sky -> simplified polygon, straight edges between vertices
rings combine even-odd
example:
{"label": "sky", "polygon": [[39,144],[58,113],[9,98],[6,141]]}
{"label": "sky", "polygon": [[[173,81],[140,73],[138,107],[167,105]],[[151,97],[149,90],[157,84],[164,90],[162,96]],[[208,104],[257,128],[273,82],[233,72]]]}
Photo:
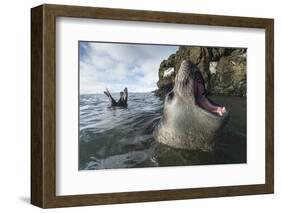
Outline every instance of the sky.
{"label": "sky", "polygon": [[129,92],[146,92],[155,90],[157,87],[156,83],[158,80],[158,71],[161,61],[168,58],[170,54],[175,53],[179,46],[153,45],[138,44],[110,43],[84,42],[80,41],[79,44],[80,94],[86,94],[103,93],[106,87],[113,93],[122,91],[126,86]]}

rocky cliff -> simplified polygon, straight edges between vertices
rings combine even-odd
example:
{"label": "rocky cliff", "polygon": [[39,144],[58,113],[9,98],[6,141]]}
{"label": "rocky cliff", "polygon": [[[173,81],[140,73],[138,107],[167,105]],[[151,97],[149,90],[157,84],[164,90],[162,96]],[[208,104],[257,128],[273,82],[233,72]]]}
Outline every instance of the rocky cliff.
{"label": "rocky cliff", "polygon": [[181,46],[176,53],[169,56],[168,59],[162,61],[159,70],[159,80],[157,83],[158,88],[155,93],[157,96],[165,96],[173,87],[175,77],[183,60],[189,60],[198,66],[204,78],[207,91],[211,94],[217,95],[234,96],[246,96],[246,61],[247,57],[245,48],[225,48],[203,47],[197,47]]}

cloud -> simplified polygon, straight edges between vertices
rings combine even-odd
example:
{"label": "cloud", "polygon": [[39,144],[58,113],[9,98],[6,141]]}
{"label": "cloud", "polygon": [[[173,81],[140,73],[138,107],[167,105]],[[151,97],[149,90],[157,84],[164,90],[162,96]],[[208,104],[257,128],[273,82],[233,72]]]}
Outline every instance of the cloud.
{"label": "cloud", "polygon": [[175,53],[179,46],[152,45],[130,44],[85,42],[79,42],[80,52],[80,93],[102,93],[107,86],[112,92],[118,92],[124,89],[124,87],[128,87],[129,91],[134,92],[144,92],[151,91],[156,89],[156,83],[158,79],[158,72],[159,66],[162,60],[167,58],[170,54]]}

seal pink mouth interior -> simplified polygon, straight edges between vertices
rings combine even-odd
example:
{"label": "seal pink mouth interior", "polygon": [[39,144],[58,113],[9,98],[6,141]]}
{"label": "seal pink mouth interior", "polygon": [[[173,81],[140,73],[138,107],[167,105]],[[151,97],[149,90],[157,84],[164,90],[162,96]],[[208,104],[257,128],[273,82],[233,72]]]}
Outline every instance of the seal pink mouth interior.
{"label": "seal pink mouth interior", "polygon": [[204,80],[200,72],[197,71],[195,74],[194,87],[194,93],[196,104],[198,105],[205,110],[211,113],[218,114],[216,115],[223,116],[226,111],[225,107],[223,106],[219,106],[210,101],[206,96],[206,92],[204,82]]}

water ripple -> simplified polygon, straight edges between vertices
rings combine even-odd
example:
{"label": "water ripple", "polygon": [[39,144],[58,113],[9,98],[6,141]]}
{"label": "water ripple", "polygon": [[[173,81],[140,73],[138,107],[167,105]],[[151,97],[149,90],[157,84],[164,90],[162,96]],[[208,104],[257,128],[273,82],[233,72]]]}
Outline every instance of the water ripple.
{"label": "water ripple", "polygon": [[[79,170],[85,170],[121,168],[184,165],[201,164],[205,162],[210,163],[214,162],[218,163],[233,162],[240,161],[245,156],[246,144],[246,116],[245,105],[245,99],[235,99],[223,97],[219,97],[218,100],[232,107],[231,119],[223,137],[224,142],[221,144],[220,152],[214,159],[213,155],[209,155],[198,152],[179,151],[164,147],[155,149],[156,144],[152,136],[153,129],[160,119],[163,109],[163,100],[157,97],[152,93],[129,93],[128,108],[110,107],[107,97],[103,94],[80,95],[80,114],[79,153]],[[161,153],[155,154],[155,150],[161,150]],[[112,94],[117,99],[119,94]]]}

